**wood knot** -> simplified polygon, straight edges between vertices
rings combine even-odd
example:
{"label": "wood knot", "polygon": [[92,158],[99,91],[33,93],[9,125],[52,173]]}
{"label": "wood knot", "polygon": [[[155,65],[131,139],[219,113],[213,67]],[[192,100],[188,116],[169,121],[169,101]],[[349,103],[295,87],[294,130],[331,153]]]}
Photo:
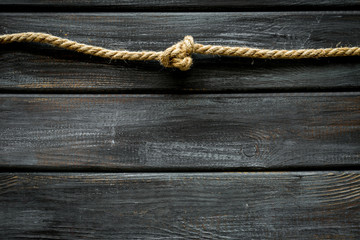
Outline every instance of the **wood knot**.
{"label": "wood knot", "polygon": [[189,70],[191,66],[193,61],[191,56],[194,51],[194,41],[192,36],[185,36],[184,40],[181,41],[166,49],[160,56],[159,60],[161,64],[165,67],[171,68],[174,67],[179,69],[183,71]]}

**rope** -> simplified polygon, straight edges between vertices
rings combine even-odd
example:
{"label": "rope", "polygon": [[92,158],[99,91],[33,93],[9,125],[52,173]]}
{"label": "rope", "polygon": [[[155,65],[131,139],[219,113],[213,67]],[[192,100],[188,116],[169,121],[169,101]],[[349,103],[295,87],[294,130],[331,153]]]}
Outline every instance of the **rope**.
{"label": "rope", "polygon": [[312,49],[284,50],[277,50],[261,49],[242,47],[236,47],[209,45],[204,45],[195,43],[192,36],[185,36],[183,40],[160,52],[148,51],[135,52],[122,50],[117,51],[95,46],[83,44],[66,39],[43,33],[27,32],[21,33],[0,35],[0,44],[5,44],[15,42],[32,42],[43,43],[73,51],[100,57],[105,58],[125,60],[138,60],[142,61],[157,60],[165,67],[172,68],[177,68],[183,71],[189,70],[193,62],[191,55],[194,53],[199,54],[219,55],[254,58],[269,59],[291,59],[314,58],[335,57],[356,56],[360,56],[360,47],[351,47]]}

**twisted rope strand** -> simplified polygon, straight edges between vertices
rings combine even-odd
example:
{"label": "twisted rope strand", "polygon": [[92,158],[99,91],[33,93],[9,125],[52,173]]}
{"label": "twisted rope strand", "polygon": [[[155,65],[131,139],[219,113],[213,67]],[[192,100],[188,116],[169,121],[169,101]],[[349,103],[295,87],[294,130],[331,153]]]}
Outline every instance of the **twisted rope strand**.
{"label": "twisted rope strand", "polygon": [[202,54],[221,55],[228,56],[247,57],[251,58],[272,59],[291,59],[314,58],[333,57],[356,56],[360,56],[360,48],[356,47],[348,48],[349,47],[335,48],[313,49],[284,50],[277,50],[261,49],[242,47],[233,47],[223,46],[207,45],[195,44],[194,49],[195,47],[194,53]]}
{"label": "twisted rope strand", "polygon": [[255,48],[206,45],[195,43],[192,36],[186,36],[183,40],[160,52],[148,51],[135,52],[122,50],[117,51],[95,46],[80,43],[48,34],[44,33],[25,32],[20,33],[0,35],[0,44],[5,44],[15,42],[35,42],[48,44],[57,47],[86,54],[104,58],[126,60],[135,60],[144,61],[157,60],[165,67],[172,67],[177,68],[183,71],[189,70],[193,62],[191,55],[194,53],[198,54],[217,55],[242,57],[268,59],[291,59],[314,58],[335,57],[356,56],[360,56],[360,47],[351,47],[315,49],[281,50],[259,49]]}

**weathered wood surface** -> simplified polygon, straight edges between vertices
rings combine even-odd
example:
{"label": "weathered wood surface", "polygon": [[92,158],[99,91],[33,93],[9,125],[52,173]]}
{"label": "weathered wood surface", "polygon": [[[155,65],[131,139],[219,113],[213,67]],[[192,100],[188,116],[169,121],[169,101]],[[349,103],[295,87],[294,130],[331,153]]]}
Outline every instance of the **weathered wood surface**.
{"label": "weathered wood surface", "polygon": [[349,172],[235,173],[161,173],[101,174],[51,173],[47,174],[27,173],[0,173],[0,238],[5,239],[169,239],[352,239],[360,239],[360,172]]}
{"label": "weathered wood surface", "polygon": [[[110,61],[41,45],[27,44],[0,45],[0,91],[70,91],[117,92],[122,91],[151,92],[208,91],[213,92],[226,91],[230,92],[249,91],[291,91],[360,89],[360,57],[317,60],[281,61],[270,61],[214,56],[194,56],[195,62],[192,70],[185,73],[163,68],[156,62],[149,63],[139,62]],[[206,44],[236,45],[263,48],[313,48],[360,45],[360,12],[258,12],[236,13],[57,13],[0,13],[0,33],[11,33],[27,31],[42,31],[81,42],[116,49],[143,50],[163,50],[182,39],[185,34],[193,35],[196,41]]]}
{"label": "weathered wood surface", "polygon": [[44,10],[49,11],[49,6],[56,10],[66,11],[107,10],[118,10],[122,11],[137,10],[145,11],[143,10],[182,11],[222,11],[226,10],[230,11],[253,10],[273,10],[277,11],[285,9],[289,10],[310,9],[347,9],[352,10],[360,8],[360,2],[357,0],[343,0],[339,1],[327,0],[279,0],[275,1],[271,0],[214,0],[210,1],[206,0],[145,0],[147,1],[139,0],[69,0],[1,0],[0,6],[7,7],[5,10],[13,9],[20,11],[39,10]]}
{"label": "weathered wood surface", "polygon": [[197,169],[266,168],[274,169],[293,168],[309,168],[360,167],[360,93],[339,93],[307,94],[257,94],[185,95],[0,95],[0,102],[0,167],[23,167],[65,169],[90,169],[94,168],[138,170],[149,169]]}
{"label": "weathered wood surface", "polygon": [[[360,57],[291,61],[270,61],[224,57],[194,55],[195,64],[190,72],[181,72],[163,68],[158,63],[111,61],[83,55],[38,44],[12,44],[0,46],[0,108],[0,239],[351,239],[360,239],[360,117]],[[164,1],[66,0],[1,0],[0,5],[0,34],[28,31],[41,31],[89,44],[115,49],[144,50],[164,50],[187,35],[192,35],[200,43],[276,49],[315,48],[360,45],[360,10],[360,2],[356,0],[331,1],[289,0],[272,1],[268,0],[168,0]],[[115,95],[66,95],[60,93],[119,93]],[[228,172],[245,169],[253,172]],[[268,93],[264,92],[293,92],[289,93]]]}

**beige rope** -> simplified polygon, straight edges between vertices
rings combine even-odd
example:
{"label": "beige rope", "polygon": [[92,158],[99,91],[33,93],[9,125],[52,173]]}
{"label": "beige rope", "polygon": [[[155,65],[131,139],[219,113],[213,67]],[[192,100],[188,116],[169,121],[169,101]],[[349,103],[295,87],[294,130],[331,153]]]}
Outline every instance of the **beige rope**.
{"label": "beige rope", "polygon": [[351,47],[315,49],[283,50],[277,50],[261,49],[242,47],[236,47],[195,44],[192,36],[187,36],[181,41],[161,52],[147,51],[136,52],[111,50],[95,46],[83,44],[66,39],[43,33],[27,32],[21,33],[0,35],[0,44],[5,44],[15,42],[33,42],[44,43],[61,48],[95,56],[112,59],[129,60],[138,60],[142,61],[155,60],[159,61],[164,67],[172,67],[177,68],[183,71],[189,70],[193,61],[191,56],[193,53],[202,54],[232,56],[253,58],[272,59],[290,59],[313,58],[333,57],[356,56],[360,56],[360,47]]}

